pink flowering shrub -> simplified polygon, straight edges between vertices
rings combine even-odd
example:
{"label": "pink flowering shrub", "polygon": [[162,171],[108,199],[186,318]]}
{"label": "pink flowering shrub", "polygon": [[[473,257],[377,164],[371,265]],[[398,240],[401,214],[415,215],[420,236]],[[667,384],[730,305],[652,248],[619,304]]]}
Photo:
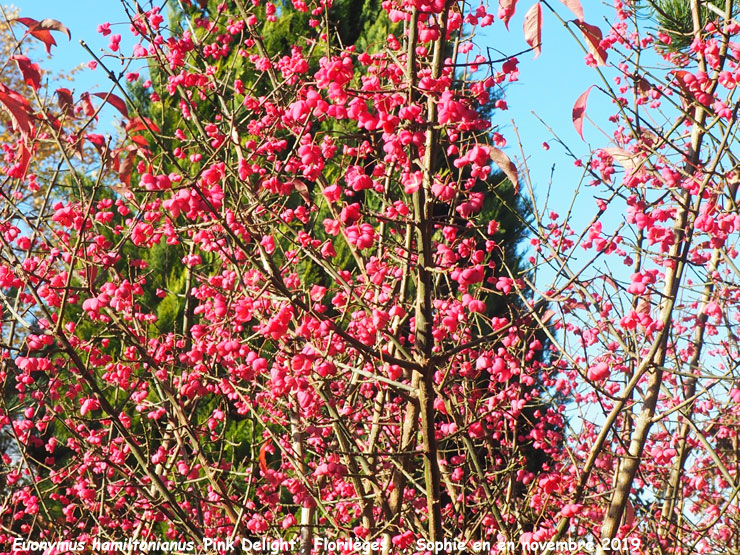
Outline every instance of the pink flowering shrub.
{"label": "pink flowering shrub", "polygon": [[[133,14],[130,26],[99,25],[111,52],[88,66],[116,81],[111,92],[78,94],[62,87],[41,96],[40,67],[25,56],[25,41],[40,40],[49,50],[66,27],[54,20],[16,19],[26,29],[9,71],[21,71],[26,89],[0,88],[0,105],[7,116],[0,218],[2,433],[0,544],[19,554],[36,550],[12,547],[14,540],[124,541],[128,538],[181,542],[202,553],[214,539],[286,538],[307,555],[320,539],[378,541],[382,553],[428,553],[427,542],[490,542],[490,552],[567,550],[556,542],[577,537],[603,551],[706,553],[737,546],[737,319],[738,287],[734,92],[740,55],[733,40],[740,28],[729,16],[695,8],[691,46],[671,51],[669,34],[643,32],[630,2],[616,2],[611,28],[588,24],[578,0],[557,5],[588,53],[576,63],[608,78],[581,94],[571,111],[576,133],[585,139],[589,95],[606,94],[616,111],[602,122],[611,142],[574,161],[586,180],[575,209],[562,216],[536,194],[526,163],[511,160],[516,136],[493,128],[485,110],[507,110],[502,84],[522,79],[517,58],[489,61],[473,38],[477,29],[492,26],[502,35],[516,16],[517,0],[500,0],[495,7],[449,2],[387,0],[376,15],[394,32],[360,49],[325,26],[334,14],[326,2],[236,2],[200,8],[185,3],[170,30],[159,7]],[[537,53],[544,49],[542,26],[555,22],[550,4],[533,2],[524,14],[523,39]],[[111,107],[122,117],[120,135],[114,139],[92,132],[98,113]],[[512,228],[529,239],[526,269],[505,236]],[[302,25],[286,46],[267,32],[280,23]],[[646,71],[635,54],[645,50],[668,67]],[[139,63],[118,74],[108,55]],[[121,52],[125,32],[135,37],[133,52]]]}

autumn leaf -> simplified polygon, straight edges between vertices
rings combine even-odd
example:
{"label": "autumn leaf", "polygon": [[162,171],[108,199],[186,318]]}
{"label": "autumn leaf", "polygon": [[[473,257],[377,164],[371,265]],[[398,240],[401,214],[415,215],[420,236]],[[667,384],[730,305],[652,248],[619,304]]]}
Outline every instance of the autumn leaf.
{"label": "autumn leaf", "polygon": [[553,309],[547,308],[540,318],[540,321],[542,325],[547,325],[557,314]]}
{"label": "autumn leaf", "polygon": [[696,101],[696,97],[695,93],[687,83],[686,76],[694,74],[684,70],[673,70],[672,72],[675,77],[674,81],[680,90],[679,96],[682,108],[685,112],[687,117],[692,118],[696,118],[696,111],[698,110],[698,106],[691,106]]}
{"label": "autumn leaf", "polygon": [[20,55],[14,55],[11,59],[15,61],[19,68],[23,76],[25,83],[37,90],[40,88],[41,73],[39,65],[35,63],[32,63],[28,57]]}
{"label": "autumn leaf", "polygon": [[31,152],[26,145],[25,141],[18,141],[15,160],[16,164],[8,171],[8,175],[9,175],[18,179],[24,179],[26,175],[31,158]]}
{"label": "autumn leaf", "polygon": [[98,134],[89,133],[85,135],[86,139],[96,146],[101,147],[105,145],[105,136]]}
{"label": "autumn leaf", "polygon": [[143,148],[148,148],[149,144],[146,138],[142,135],[136,134],[138,135],[133,135],[129,137],[131,141],[135,143],[137,145]]}
{"label": "autumn leaf", "polygon": [[268,450],[271,448],[272,445],[270,441],[264,443],[261,447],[259,451],[258,458],[260,469],[263,475],[266,475],[268,471],[268,467],[266,458]]}
{"label": "autumn leaf", "polygon": [[63,32],[67,35],[69,40],[71,40],[71,33],[67,27],[57,20],[47,18],[42,20],[35,25],[31,30],[33,31],[38,30],[52,30],[56,31]]}
{"label": "autumn leaf", "polygon": [[85,135],[78,136],[77,134],[73,134],[69,136],[70,144],[71,151],[74,156],[77,156],[80,160],[84,160],[84,154],[85,156],[84,147]]}
{"label": "autumn leaf", "polygon": [[528,11],[525,16],[524,23],[524,37],[527,43],[533,48],[535,59],[541,54],[541,40],[542,18],[542,12],[541,3],[537,1]]}
{"label": "autumn leaf", "polygon": [[637,94],[642,97],[646,97],[650,92],[653,88],[652,84],[648,80],[641,76],[634,77],[635,85],[637,90]]}
{"label": "autumn leaf", "polygon": [[614,160],[616,162],[623,166],[627,170],[634,170],[638,165],[640,161],[637,156],[620,147],[610,147],[602,149],[602,151],[610,155]]}
{"label": "autumn leaf", "polygon": [[87,264],[84,271],[86,285],[91,292],[95,291],[94,290],[94,284],[98,274],[99,268],[93,264]]}
{"label": "autumn leaf", "polygon": [[74,117],[74,110],[73,106],[74,104],[72,92],[66,88],[60,88],[55,91],[57,97],[57,101],[59,106],[62,111],[63,115],[70,117]]}
{"label": "autumn leaf", "polygon": [[572,115],[573,122],[577,132],[582,139],[585,140],[583,136],[583,121],[585,114],[588,96],[593,86],[590,86],[585,92],[580,95],[573,106]]}
{"label": "autumn leaf", "polygon": [[85,116],[92,117],[95,113],[95,109],[90,99],[90,94],[86,92],[81,94],[80,99],[82,103]]}
{"label": "autumn leaf", "polygon": [[138,149],[132,145],[126,148],[127,151],[125,156],[119,167],[118,172],[119,181],[129,187],[130,187],[131,174],[134,166],[134,162]]}
{"label": "autumn leaf", "polygon": [[124,117],[124,118],[129,119],[129,115],[127,107],[125,101],[116,95],[112,93],[108,93],[96,92],[91,95],[101,98],[110,104],[118,110]]}
{"label": "autumn leaf", "polygon": [[41,41],[45,44],[47,54],[51,52],[51,47],[57,44],[50,31],[55,31],[64,32],[71,41],[71,33],[67,27],[57,20],[47,18],[40,21],[30,18],[24,17],[11,20],[12,23],[16,21],[28,27],[27,33]]}
{"label": "autumn leaf", "polygon": [[293,183],[295,190],[299,193],[306,204],[309,205],[312,203],[310,192],[306,184],[301,181],[296,179]]}
{"label": "autumn leaf", "polygon": [[603,35],[601,31],[597,26],[591,25],[583,21],[577,20],[573,22],[578,26],[586,40],[586,43],[589,51],[593,56],[596,61],[597,65],[601,66],[606,65],[606,61],[608,55],[605,49],[600,45]]}
{"label": "autumn leaf", "polygon": [[112,156],[110,151],[108,142],[104,136],[100,134],[88,133],[83,137],[91,143],[102,158],[102,164],[108,169],[110,169]]}
{"label": "autumn leaf", "polygon": [[513,16],[515,12],[517,0],[499,0],[499,17],[504,23],[508,30],[508,24],[510,20]]}
{"label": "autumn leaf", "polygon": [[33,131],[33,126],[31,121],[32,115],[31,107],[26,99],[16,92],[8,88],[4,85],[0,83],[0,103],[10,115],[14,128],[20,132],[26,140],[30,137]]}
{"label": "autumn leaf", "polygon": [[652,311],[652,307],[650,301],[644,297],[640,297],[635,308],[635,312],[639,314],[650,315]]}
{"label": "autumn leaf", "polygon": [[518,172],[516,166],[506,154],[501,150],[495,147],[489,147],[490,151],[490,157],[504,173],[518,191],[519,187],[519,181]]}
{"label": "autumn leaf", "polygon": [[156,133],[160,131],[159,127],[151,120],[145,117],[143,118],[144,119],[137,117],[133,119],[126,125],[125,130],[129,134],[134,132],[143,131],[148,131],[150,130]]}
{"label": "autumn leaf", "polygon": [[581,4],[579,0],[560,0],[577,18],[579,21],[584,22],[584,12]]}

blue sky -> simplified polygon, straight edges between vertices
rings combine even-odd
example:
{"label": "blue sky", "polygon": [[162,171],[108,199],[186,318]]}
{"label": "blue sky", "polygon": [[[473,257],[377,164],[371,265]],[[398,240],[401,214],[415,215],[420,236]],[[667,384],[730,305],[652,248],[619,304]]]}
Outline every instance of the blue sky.
{"label": "blue sky", "polygon": [[[585,66],[583,51],[560,21],[545,8],[542,41],[542,53],[536,60],[530,52],[518,56],[521,80],[507,85],[506,99],[510,109],[498,113],[494,122],[508,140],[507,154],[521,162],[521,153],[517,144],[513,121],[522,140],[528,167],[538,199],[544,200],[551,179],[554,187],[550,195],[551,208],[562,213],[568,209],[574,189],[582,173],[565,154],[542,123],[531,112],[535,112],[548,125],[558,133],[563,141],[580,157],[586,158],[590,151],[588,143],[581,140],[572,125],[572,107],[578,96],[599,79],[594,69]],[[109,42],[95,31],[99,23],[110,22],[112,31],[123,36],[122,51],[130,52],[132,45],[126,16],[120,0],[77,0],[73,2],[41,0],[17,0],[13,3],[19,8],[22,16],[38,19],[49,18],[58,19],[70,29],[73,38],[70,42],[61,34],[55,34],[58,44],[52,51],[52,58],[41,65],[53,71],[69,70],[92,59],[78,42],[83,38],[94,52],[99,53]],[[487,48],[493,56],[512,54],[527,48],[522,31],[524,15],[535,0],[521,0],[507,32],[498,19],[492,26],[480,30],[476,41],[485,56]],[[86,67],[77,73],[74,85],[76,92],[109,90],[110,84],[100,69],[93,71]],[[594,89],[589,100],[588,114],[594,119],[603,121],[612,111],[609,102]],[[585,20],[606,30],[604,19],[609,10],[599,2],[584,0]],[[586,140],[593,139],[602,147],[605,138],[586,121],[583,132]],[[565,19],[574,17],[562,4],[552,2],[558,14]],[[593,214],[592,201],[588,198],[587,211]],[[547,141],[551,148],[547,152],[541,145]],[[119,116],[114,110],[110,110],[110,118]],[[112,60],[114,72],[118,62]]]}
{"label": "blue sky", "polygon": [[[104,22],[111,22],[111,31],[122,35],[121,48],[130,52],[133,45],[130,36],[126,15],[120,0],[75,0],[71,2],[60,0],[56,1],[44,0],[13,0],[10,5],[19,8],[19,17],[30,17],[38,20],[50,18],[60,21],[70,30],[72,37],[69,41],[63,33],[52,33],[58,45],[51,48],[51,57],[47,60],[43,60],[44,51],[41,43],[36,40],[37,48],[34,59],[41,59],[40,67],[50,73],[67,72],[79,66],[84,66],[75,73],[73,82],[60,85],[74,90],[76,98],[81,92],[107,91],[111,89],[111,83],[100,69],[92,71],[86,65],[92,58],[80,44],[80,40],[84,40],[94,53],[101,56],[103,48],[107,49],[108,39],[97,33],[97,25]],[[113,108],[102,113],[100,130],[104,132],[113,132],[114,119],[121,117]],[[16,25],[16,32],[21,33],[24,28]],[[117,62],[110,67],[115,71]]]}
{"label": "blue sky", "polygon": [[[535,60],[532,52],[518,56],[521,76],[519,81],[508,85],[506,95],[509,110],[500,114],[494,122],[503,127],[503,133],[509,141],[508,154],[521,158],[514,131],[515,124],[521,138],[532,180],[538,197],[544,198],[552,174],[553,186],[552,207],[562,214],[570,202],[574,190],[582,174],[582,170],[575,167],[537,116],[559,136],[578,157],[587,158],[591,150],[588,141],[593,139],[596,145],[604,146],[605,137],[587,121],[584,126],[585,143],[577,133],[572,122],[572,108],[577,98],[592,85],[601,82],[595,69],[586,66],[584,61],[585,53],[561,22],[543,7],[542,52]],[[524,15],[535,0],[520,0],[514,18],[510,21],[508,33],[498,21],[480,42],[488,47],[497,48],[508,55],[527,48],[522,31]],[[601,28],[605,36],[608,28],[604,20],[610,11],[601,2],[582,0],[586,21]],[[587,113],[596,121],[604,121],[613,111],[610,101],[594,89],[590,95]],[[573,19],[574,15],[558,2],[550,2],[564,20]],[[546,151],[541,145],[546,141],[551,148]]]}
{"label": "blue sky", "polygon": [[[548,132],[530,112],[534,110],[544,120],[573,148],[586,147],[574,130],[571,120],[571,109],[576,98],[598,79],[594,70],[585,66],[583,52],[556,17],[544,9],[544,18],[541,55],[535,60],[531,52],[519,56],[522,81],[508,85],[507,92],[508,111],[500,113],[496,123],[502,127],[510,142],[509,153],[517,155],[511,119],[515,120],[536,173],[539,178],[541,167],[548,177],[552,163],[562,166],[565,161],[557,146],[546,153],[540,146],[543,141],[552,142]],[[68,41],[61,34],[56,34],[58,45],[52,50],[53,58],[43,66],[53,69],[69,69],[87,61],[91,58],[78,43],[81,38],[98,54],[109,42],[96,32],[97,25],[106,21],[111,23],[113,32],[124,36],[123,49],[133,46],[125,42],[129,32],[125,14],[120,0],[77,0],[73,2],[42,0],[16,0],[12,3],[19,8],[22,16],[39,19],[52,18],[62,21],[72,32],[72,40]],[[498,20],[476,39],[479,45],[490,48],[495,57],[497,50],[508,55],[527,48],[522,33],[523,16],[534,0],[520,0],[516,14],[511,21],[508,33]],[[76,88],[80,90],[96,88],[102,91],[108,84],[102,72],[85,69],[77,75]],[[586,20],[605,29],[603,21],[608,12],[601,2],[584,0]],[[553,6],[563,18],[573,18],[572,14],[560,3],[552,2]],[[593,93],[588,112],[599,109],[598,95]],[[585,135],[587,139],[596,133],[587,122]]]}
{"label": "blue sky", "polygon": [[[118,30],[112,25],[113,32],[121,34],[125,40],[128,34],[128,25],[123,24],[127,19],[120,0],[76,0],[72,2],[43,0],[16,0],[9,3],[19,8],[21,17],[30,17],[36,19],[50,18],[59,20],[70,29],[73,38],[69,42],[63,34],[54,33],[58,45],[52,48],[52,59],[44,63],[43,67],[53,69],[70,69],[82,63],[86,63],[90,58],[79,42],[82,38],[97,53],[108,44],[108,40],[96,32],[97,25],[106,21],[122,24]],[[104,77],[102,72],[92,72],[88,70],[78,77],[78,89],[98,83],[103,86]]]}

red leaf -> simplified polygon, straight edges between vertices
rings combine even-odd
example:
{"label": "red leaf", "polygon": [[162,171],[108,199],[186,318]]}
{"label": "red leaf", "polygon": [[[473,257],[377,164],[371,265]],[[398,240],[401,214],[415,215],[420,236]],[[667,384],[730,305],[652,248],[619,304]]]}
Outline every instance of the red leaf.
{"label": "red leaf", "polygon": [[94,264],[88,264],[85,269],[85,274],[87,285],[90,291],[94,291],[93,286],[98,274],[99,267]]}
{"label": "red leaf", "polygon": [[519,180],[517,167],[503,151],[495,147],[489,147],[491,159],[496,163],[515,187],[518,192],[519,189]]}
{"label": "red leaf", "polygon": [[80,99],[83,104],[83,108],[84,114],[88,117],[92,117],[95,113],[95,109],[90,99],[89,93],[86,92],[81,94]]}
{"label": "red leaf", "polygon": [[32,18],[24,17],[23,18],[19,18],[13,19],[10,20],[11,23],[16,22],[16,21],[24,25],[29,28],[31,28],[35,25],[39,23],[38,21]]}
{"label": "red leaf", "polygon": [[71,39],[71,34],[68,28],[58,21],[53,19],[45,19],[38,21],[32,18],[24,18],[11,19],[11,22],[16,21],[28,27],[27,33],[33,36],[44,43],[46,48],[47,53],[50,53],[51,47],[57,44],[50,31],[57,31],[66,33],[69,39]]}
{"label": "red leaf", "polygon": [[586,40],[587,46],[597,63],[597,65],[606,65],[607,53],[605,49],[600,44],[603,37],[601,30],[597,27],[589,24],[583,21],[575,21],[575,23],[580,29]]}
{"label": "red leaf", "polygon": [[100,146],[101,147],[105,145],[105,138],[103,135],[90,133],[84,136],[89,140],[87,141],[89,141],[96,146]]}
{"label": "red leaf", "polygon": [[584,14],[582,6],[579,0],[560,0],[577,18],[579,21],[584,22]]}
{"label": "red leaf", "polygon": [[71,143],[72,147],[72,151],[80,160],[84,160],[84,145],[85,137],[84,132],[80,137],[75,133],[70,135],[70,141],[74,141]]}
{"label": "red leaf", "polygon": [[556,316],[556,312],[548,307],[540,319],[541,323],[546,325],[552,318]]}
{"label": "red leaf", "polygon": [[124,185],[130,186],[131,175],[133,168],[137,150],[133,145],[126,148],[127,152],[128,151],[118,170],[119,174],[119,179]]}
{"label": "red leaf", "polygon": [[542,12],[541,3],[539,1],[531,7],[525,15],[524,24],[524,37],[526,41],[534,50],[534,58],[536,58],[540,55],[541,49]]}
{"label": "red leaf", "polygon": [[513,16],[515,12],[517,0],[499,0],[499,18],[502,19],[507,29],[508,29],[508,24],[510,20]]}
{"label": "red leaf", "polygon": [[49,124],[51,125],[53,129],[58,130],[63,137],[65,134],[61,123],[57,117],[53,113],[46,112],[45,115]]}
{"label": "red leaf", "polygon": [[[108,169],[117,162],[118,152],[112,153],[110,152],[108,143],[103,135],[90,133],[84,136],[88,141],[93,144],[96,150],[101,157],[101,161],[104,167]],[[118,171],[117,167],[114,171]]]}
{"label": "red leaf", "polygon": [[572,115],[573,122],[576,129],[582,140],[585,140],[583,136],[583,121],[585,114],[588,96],[593,86],[591,86],[582,94],[578,98],[573,106]]}
{"label": "red leaf", "polygon": [[22,178],[26,178],[25,177],[31,158],[31,151],[27,148],[25,143],[21,142],[20,147],[21,152],[20,157],[20,161],[22,174]]}
{"label": "red leaf", "polygon": [[40,21],[33,29],[52,30],[56,31],[63,32],[67,35],[69,40],[71,40],[71,33],[69,29],[58,20],[50,19],[47,18]]}
{"label": "red leaf", "polygon": [[108,160],[109,162],[109,166],[113,171],[118,172],[120,171],[120,156],[123,151],[123,148],[115,148],[111,153],[111,155]]}
{"label": "red leaf", "polygon": [[24,139],[28,139],[33,131],[33,126],[31,120],[31,108],[28,102],[23,96],[1,84],[0,85],[0,103],[6,110],[10,114],[13,126],[17,130],[23,135]]}
{"label": "red leaf", "polygon": [[634,522],[635,518],[635,513],[634,506],[628,498],[626,508],[624,512],[624,518],[623,516],[624,525],[630,528]]}
{"label": "red leaf", "polygon": [[74,104],[72,92],[66,88],[60,88],[55,91],[58,97],[58,104],[62,111],[63,115],[70,117],[74,117],[74,113],[73,104]]}
{"label": "red leaf", "polygon": [[271,442],[267,441],[261,447],[259,451],[258,458],[260,469],[264,477],[267,473],[268,469],[266,458],[267,453],[271,446]]}
{"label": "red leaf", "polygon": [[295,189],[301,196],[304,201],[307,205],[311,205],[312,201],[310,193],[308,188],[306,184],[299,180],[294,180],[293,184]]}
{"label": "red leaf", "polygon": [[146,131],[150,130],[157,133],[161,130],[158,127],[153,121],[146,117],[142,118],[136,117],[127,124],[125,128],[126,132],[130,133],[140,131]]}
{"label": "red leaf", "polygon": [[39,65],[31,62],[28,57],[20,55],[16,55],[11,58],[16,62],[24,78],[25,83],[31,86],[37,91],[40,87],[41,74]]}
{"label": "red leaf", "polygon": [[92,93],[92,95],[101,98],[106,101],[118,110],[124,117],[124,118],[129,119],[128,109],[124,100],[117,96],[111,93],[103,93],[100,92],[96,93]]}
{"label": "red leaf", "polygon": [[138,134],[136,135],[130,136],[131,141],[141,147],[146,148],[149,146],[147,139],[143,136]]}
{"label": "red leaf", "polygon": [[25,141],[18,141],[15,158],[15,164],[10,168],[8,170],[7,174],[11,177],[22,180],[25,178],[31,158],[31,152],[27,147]]}
{"label": "red leaf", "polygon": [[51,46],[56,45],[56,41],[52,36],[49,30],[37,29],[36,27],[40,22],[32,18],[27,18],[19,18],[10,21],[16,21],[28,27],[26,34],[30,34],[39,40],[44,42],[47,54],[50,54]]}
{"label": "red leaf", "polygon": [[635,312],[639,314],[643,314],[650,315],[652,310],[651,304],[648,300],[643,297],[639,298],[639,299],[635,308]]}

